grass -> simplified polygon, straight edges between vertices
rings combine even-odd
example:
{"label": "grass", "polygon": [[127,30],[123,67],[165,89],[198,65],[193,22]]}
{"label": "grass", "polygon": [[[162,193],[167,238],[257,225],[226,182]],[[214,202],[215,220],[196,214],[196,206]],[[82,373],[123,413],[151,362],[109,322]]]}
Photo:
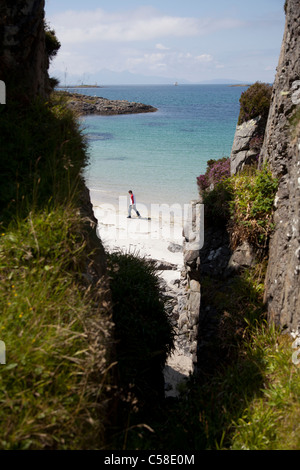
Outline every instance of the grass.
{"label": "grass", "polygon": [[52,94],[47,103],[37,100],[29,104],[13,102],[1,109],[0,116],[0,128],[1,164],[2,168],[0,176],[1,193],[0,198],[0,219],[5,225],[12,217],[23,218],[31,211],[50,204],[63,204],[72,200],[76,203],[75,199],[79,193],[79,187],[83,170],[88,163],[86,143],[79,129],[78,123],[74,118],[72,112],[67,109],[64,98],[57,94]]}
{"label": "grass", "polygon": [[113,341],[110,304],[107,294],[107,280],[103,278],[91,279],[91,265],[96,254],[92,253],[87,224],[81,213],[80,200],[83,187],[82,172],[88,161],[85,143],[73,114],[67,110],[63,98],[53,95],[46,104],[38,100],[31,103],[11,103],[1,108],[0,119],[1,158],[0,239],[0,337],[6,346],[6,364],[0,367],[0,445],[1,449],[98,449],[106,446],[106,432],[112,376],[110,370],[113,365],[112,350]]}
{"label": "grass", "polygon": [[261,394],[253,399],[246,408],[243,414],[235,423],[235,427],[230,448],[234,450],[298,450],[300,446],[300,369],[292,363],[292,343],[289,338],[278,334],[270,338],[270,331],[264,331],[260,328],[253,337],[252,348],[261,349],[264,360],[264,366],[262,371],[265,387],[261,390]]}
{"label": "grass", "polygon": [[166,313],[164,304],[161,298],[157,273],[152,263],[136,254],[126,253],[113,253],[108,256],[108,268],[113,306],[113,319],[115,326],[116,349],[118,360],[118,380],[120,401],[118,415],[119,419],[118,428],[114,431],[113,445],[123,449],[128,447],[135,432],[151,432],[147,424],[153,412],[164,400],[164,393],[163,370],[168,354],[172,351],[174,333],[169,318]]}
{"label": "grass", "polygon": [[127,449],[148,449],[167,452],[175,448],[177,452],[188,451],[213,450],[299,450],[300,384],[300,369],[292,361],[293,348],[291,339],[267,323],[263,300],[265,265],[261,263],[254,268],[245,272],[225,289],[221,290],[214,279],[206,279],[202,291],[209,300],[218,308],[219,318],[211,359],[205,358],[210,364],[205,373],[198,376],[191,376],[178,399],[157,405],[146,422],[149,428],[131,429],[127,442]]}
{"label": "grass", "polygon": [[104,300],[105,285],[90,286],[83,275],[86,258],[86,244],[82,235],[83,229],[73,208],[61,208],[52,211],[30,214],[28,218],[2,233],[0,244],[1,309],[0,324],[1,338],[6,344],[7,357],[6,365],[1,366],[0,387],[0,417],[1,421],[0,444],[1,449],[52,449],[101,448],[104,444],[104,434],[106,418],[105,402],[109,383],[107,355],[110,328],[109,311]]}
{"label": "grass", "polygon": [[[102,278],[95,274],[97,260],[103,275],[104,253],[82,214],[83,169],[88,163],[86,144],[74,115],[67,109],[64,95],[53,94],[48,102],[12,103],[1,110],[0,117],[2,161],[0,207],[0,338],[6,344],[6,364],[0,367],[0,449],[109,449],[114,444],[123,448],[131,429],[150,429],[135,412],[145,408],[163,394],[162,369],[166,356],[172,347],[172,333],[159,293],[158,282],[153,266],[135,256],[118,254],[109,257],[110,288],[108,284],[107,272]],[[115,331],[117,341],[118,369],[115,363]],[[112,324],[111,293],[114,301],[113,314],[117,327]],[[132,290],[132,278],[135,286]]]}
{"label": "grass", "polygon": [[[0,133],[3,169],[1,174],[0,265],[0,338],[6,345],[6,365],[0,365],[0,449],[138,449],[190,451],[209,449],[299,449],[300,393],[299,368],[291,362],[293,351],[290,340],[267,323],[263,298],[265,265],[263,261],[228,284],[208,277],[202,281],[202,301],[213,304],[216,309],[218,322],[209,360],[210,369],[202,376],[191,377],[178,400],[166,401],[160,399],[162,366],[173,345],[173,334],[159,295],[158,281],[151,265],[133,255],[113,254],[108,260],[115,327],[111,323],[111,303],[107,296],[107,282],[103,277],[92,283],[89,273],[89,264],[92,258],[84,221],[79,212],[79,196],[82,185],[81,173],[87,162],[86,146],[72,114],[66,109],[63,99],[53,96],[48,103],[35,102],[29,105],[15,104],[0,109]],[[270,200],[260,197],[253,210],[269,214]],[[269,179],[249,188],[250,194],[256,188],[260,196]],[[248,201],[240,198],[241,219],[247,213]],[[116,347],[119,364],[117,369],[113,361]],[[119,343],[114,345],[112,329]]]}

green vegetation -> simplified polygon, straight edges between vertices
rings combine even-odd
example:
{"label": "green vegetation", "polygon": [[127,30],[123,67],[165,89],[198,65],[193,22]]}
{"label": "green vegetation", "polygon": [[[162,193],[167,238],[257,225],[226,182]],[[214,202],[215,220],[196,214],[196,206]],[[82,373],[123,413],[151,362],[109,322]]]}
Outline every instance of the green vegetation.
{"label": "green vegetation", "polygon": [[218,326],[213,344],[206,346],[211,349],[207,372],[191,378],[186,386],[182,388],[182,395],[176,400],[158,404],[146,421],[147,427],[131,427],[126,439],[126,449],[154,449],[158,451],[168,451],[175,448],[177,452],[203,450],[288,449],[299,449],[299,437],[300,369],[292,363],[293,348],[291,340],[266,323],[265,308],[263,302],[265,263],[261,263],[254,268],[245,272],[225,288],[221,281],[207,277],[203,282],[203,300],[212,302],[218,313]]}
{"label": "green vegetation", "polygon": [[120,350],[118,357],[121,380],[125,383],[135,384],[137,389],[142,389],[144,383],[149,382],[147,387],[155,386],[151,376],[156,371],[162,372],[167,356],[173,349],[173,332],[170,321],[165,313],[165,307],[160,295],[159,280],[154,265],[150,262],[133,254],[123,253],[108,254],[108,264],[111,281],[111,289],[113,304],[113,318],[116,326],[115,333],[117,346]]}
{"label": "green vegetation", "polygon": [[264,126],[267,120],[269,111],[272,92],[272,86],[265,83],[257,82],[252,85],[244,92],[242,94],[240,100],[240,112],[238,120],[238,124],[240,125],[244,122],[261,116]]}
{"label": "green vegetation", "polygon": [[260,394],[256,395],[248,405],[241,416],[234,424],[234,432],[232,438],[231,449],[236,450],[300,450],[300,409],[299,405],[300,399],[300,373],[299,368],[291,363],[293,350],[290,339],[276,334],[266,325],[265,331],[254,331],[251,347],[260,353],[263,360],[263,378],[264,386]]}
{"label": "green vegetation", "polygon": [[[183,424],[186,434],[177,432],[177,442],[183,441],[182,434],[186,437],[186,448],[195,449],[253,450],[274,449],[299,449],[299,435],[300,392],[299,379],[300,370],[292,361],[293,350],[291,338],[267,323],[266,309],[263,301],[268,242],[273,229],[273,204],[278,182],[267,168],[257,169],[249,166],[240,175],[224,178],[223,174],[209,185],[203,177],[197,178],[200,194],[206,206],[206,221],[210,224],[227,226],[233,249],[245,240],[251,244],[257,255],[257,262],[255,266],[230,280],[207,277],[203,278],[201,284],[202,303],[213,308],[217,325],[214,337],[206,347],[207,361],[209,366],[202,379],[191,378],[186,401],[177,407],[178,416],[185,416]],[[211,174],[212,166],[224,165],[224,158],[209,164],[206,175]],[[291,131],[297,127],[299,119],[297,109],[291,121]]]}
{"label": "green vegetation", "polygon": [[[274,201],[275,195],[278,185],[277,179],[273,177],[270,171],[265,167],[260,170],[253,167],[245,169],[240,175],[229,176],[229,171],[217,171],[220,167],[223,168],[227,160],[222,159],[209,162],[206,174],[197,178],[198,186],[205,209],[206,225],[223,226],[227,225],[231,238],[232,247],[235,248],[244,241],[248,241],[257,250],[266,251],[271,233],[274,227],[272,218]],[[207,173],[209,184],[205,184],[206,182],[205,178]],[[212,178],[211,173],[217,176]]]}
{"label": "green vegetation", "polygon": [[204,191],[202,194],[202,201],[204,205],[205,216],[206,226],[212,225],[216,227],[223,226],[227,224],[230,216],[230,203],[232,200],[232,186],[229,179],[224,180],[219,182],[214,185],[213,189]]}
{"label": "green vegetation", "polygon": [[110,382],[107,372],[107,348],[109,339],[105,337],[110,332],[109,315],[103,299],[103,286],[90,286],[84,281],[83,273],[87,255],[82,225],[74,208],[58,207],[50,211],[43,211],[30,214],[28,218],[6,228],[1,237],[0,251],[1,303],[0,329],[1,339],[5,341],[7,352],[7,364],[0,367],[0,417],[1,421],[0,444],[1,449],[78,449],[103,446],[106,417],[105,402],[107,398],[106,388]]}
{"label": "green vegetation", "polygon": [[1,182],[0,295],[0,339],[6,343],[7,363],[0,368],[0,416],[1,422],[0,447],[4,449],[71,449],[104,448],[108,393],[111,381],[109,370],[111,362],[110,355],[112,341],[109,305],[106,300],[106,286],[104,280],[93,284],[85,273],[93,256],[87,242],[89,228],[79,213],[80,195],[82,187],[81,171],[87,163],[85,143],[72,114],[66,109],[60,97],[52,96],[48,103],[10,103],[1,109],[0,117],[1,155],[2,162]]}
{"label": "green vegetation", "polygon": [[83,184],[82,172],[88,162],[86,144],[74,116],[67,108],[64,95],[54,93],[46,104],[38,100],[32,104],[12,103],[1,109],[0,117],[2,161],[0,208],[0,307],[0,339],[6,343],[7,363],[0,368],[0,417],[2,424],[0,434],[0,448],[7,449],[98,449],[125,446],[130,429],[149,429],[144,419],[163,397],[163,380],[162,371],[167,355],[173,347],[173,331],[165,312],[159,292],[158,280],[153,266],[137,256],[122,254],[113,254],[107,258],[110,287],[108,292],[108,277],[92,280],[93,260],[99,252],[99,247],[91,251],[91,229],[81,214]]}
{"label": "green vegetation", "polygon": [[0,221],[4,222],[15,215],[21,218],[36,208],[43,207],[49,203],[53,205],[60,204],[78,197],[81,181],[80,177],[83,169],[87,164],[86,145],[72,114],[65,106],[64,98],[54,93],[48,103],[37,101],[27,106],[19,103],[11,103],[2,109],[0,115],[0,144],[2,151],[1,160],[2,170],[0,176],[1,191],[0,200]]}
{"label": "green vegetation", "polygon": [[204,205],[206,225],[222,226],[227,223],[229,216],[229,203],[232,198],[231,191],[231,187],[228,183],[230,175],[230,158],[224,157],[217,160],[209,160],[207,163],[206,173],[197,177],[197,184],[201,199]]}
{"label": "green vegetation", "polygon": [[[147,423],[153,411],[164,398],[164,384],[162,371],[168,355],[173,350],[173,329],[165,311],[165,307],[160,295],[159,280],[153,263],[134,254],[118,253],[108,254],[108,266],[113,306],[113,318],[115,325],[115,336],[118,361],[118,381],[119,387],[122,391],[120,408],[118,413],[120,434],[114,438],[114,445],[123,447],[125,442],[131,438],[129,430],[141,429],[140,423]],[[124,433],[121,432],[125,422],[126,428]]]}
{"label": "green vegetation", "polygon": [[49,25],[45,24],[45,38],[46,52],[50,62],[55,56],[56,56],[61,46],[61,44],[58,39],[54,30],[55,29],[51,29]]}
{"label": "green vegetation", "polygon": [[273,208],[275,195],[278,185],[278,181],[274,178],[268,169],[265,167],[261,170],[246,171],[242,174],[231,178],[230,183],[232,186],[232,199],[230,202],[230,208],[231,218],[229,228],[232,244],[234,248],[244,241],[248,241],[256,250],[261,249],[265,250],[267,248],[270,236],[274,228],[273,219]]}

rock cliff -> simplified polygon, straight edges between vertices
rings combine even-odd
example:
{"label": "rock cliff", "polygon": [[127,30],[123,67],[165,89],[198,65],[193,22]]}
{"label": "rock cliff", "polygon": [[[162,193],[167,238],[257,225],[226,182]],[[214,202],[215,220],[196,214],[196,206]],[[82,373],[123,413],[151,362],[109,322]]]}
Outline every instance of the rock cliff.
{"label": "rock cliff", "polygon": [[248,165],[254,162],[258,156],[259,149],[255,147],[252,143],[259,132],[260,124],[259,126],[260,116],[256,118],[250,120],[240,125],[237,125],[233,144],[230,159],[230,165],[231,175],[235,174],[243,169],[245,165]]}
{"label": "rock cliff", "polygon": [[274,221],[275,225],[275,231],[270,243],[269,258],[265,290],[265,298],[268,308],[269,320],[282,327],[286,327],[290,330],[297,330],[300,326],[300,132],[298,119],[298,128],[291,126],[291,118],[300,105],[300,0],[288,0],[285,7],[286,11],[286,23],[277,72],[274,84],[271,105],[261,156],[261,162],[267,162],[273,173],[280,181],[276,197]]}
{"label": "rock cliff", "polygon": [[44,16],[44,0],[17,0],[13,1],[7,0],[2,0],[0,7],[0,79],[6,83],[7,97],[8,102],[12,95],[19,99],[29,99],[36,96],[46,97],[49,90],[49,80],[47,72],[49,63],[45,45]]}

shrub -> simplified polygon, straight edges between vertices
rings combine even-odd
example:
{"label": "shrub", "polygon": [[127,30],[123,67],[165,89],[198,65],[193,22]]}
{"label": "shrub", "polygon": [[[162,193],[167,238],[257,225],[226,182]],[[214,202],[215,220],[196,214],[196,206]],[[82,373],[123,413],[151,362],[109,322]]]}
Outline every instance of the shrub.
{"label": "shrub", "polygon": [[230,203],[232,199],[232,188],[231,184],[230,179],[226,179],[216,184],[212,190],[207,191],[203,192],[202,197],[202,201],[204,205],[205,217],[205,225],[223,226],[227,224],[230,217]]}
{"label": "shrub", "polygon": [[236,248],[242,241],[247,241],[258,249],[266,249],[273,227],[272,217],[274,198],[278,185],[278,181],[274,178],[269,170],[265,166],[262,170],[254,169],[247,169],[241,174],[230,177],[230,158],[216,161],[212,160],[209,161],[206,173],[197,178],[197,183],[204,207],[205,213],[205,223],[209,225],[228,225],[228,229],[230,234],[233,248]]}
{"label": "shrub", "polygon": [[207,168],[206,173],[197,177],[197,186],[205,208],[205,218],[207,223],[215,225],[223,224],[229,219],[229,202],[231,199],[231,189],[228,180],[230,176],[230,158],[224,157],[218,160],[209,160],[207,163]]}
{"label": "shrub", "polygon": [[257,82],[252,85],[244,92],[242,94],[240,100],[240,112],[238,120],[238,125],[241,125],[242,123],[255,118],[261,115],[262,122],[265,124],[267,120],[269,111],[272,91],[272,86],[265,83]]}
{"label": "shrub", "polygon": [[271,233],[274,227],[272,218],[274,199],[278,185],[278,181],[274,178],[268,169],[265,167],[261,170],[256,170],[253,175],[241,175],[232,177],[231,180],[233,188],[233,199],[230,204],[231,220],[229,226],[233,248],[237,247],[242,241],[247,241],[258,249],[266,250]]}
{"label": "shrub", "polygon": [[26,216],[35,207],[43,207],[51,197],[53,202],[63,203],[75,195],[82,172],[88,161],[85,142],[78,125],[71,111],[66,108],[64,98],[54,93],[48,103],[43,103],[39,101],[32,102],[28,105],[12,102],[0,112],[0,130],[1,165],[0,182],[1,189],[0,200],[0,219],[4,219],[14,211],[20,216]]}
{"label": "shrub", "polygon": [[207,163],[207,169],[205,174],[197,177],[197,183],[200,194],[207,189],[212,187],[216,184],[224,180],[230,176],[230,158],[224,157],[218,160],[209,160]]}
{"label": "shrub", "polygon": [[61,46],[61,44],[57,38],[55,31],[52,29],[50,29],[49,25],[45,24],[45,42],[46,50],[48,57],[50,61],[57,55],[57,53]]}
{"label": "shrub", "polygon": [[117,352],[120,378],[122,386],[128,391],[133,385],[133,391],[141,406],[143,402],[148,401],[148,405],[156,401],[163,389],[162,382],[162,371],[167,357],[173,347],[173,330],[160,295],[158,278],[152,263],[133,254],[112,253],[108,257],[108,267],[111,280],[110,284],[113,304],[113,318],[115,325],[115,336],[117,343]]}

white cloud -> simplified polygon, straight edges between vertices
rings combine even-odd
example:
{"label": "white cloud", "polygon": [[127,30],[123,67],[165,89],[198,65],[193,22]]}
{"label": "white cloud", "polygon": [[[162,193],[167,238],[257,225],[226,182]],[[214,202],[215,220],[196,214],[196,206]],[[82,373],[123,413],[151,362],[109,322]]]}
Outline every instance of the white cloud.
{"label": "white cloud", "polygon": [[204,63],[212,62],[213,61],[213,57],[209,54],[202,54],[200,55],[195,57],[195,59],[197,62]]}
{"label": "white cloud", "polygon": [[142,53],[137,51],[134,57],[131,57],[126,60],[126,69],[133,73],[160,73],[164,72],[170,76],[177,75],[180,70],[182,75],[184,73],[189,73],[194,69],[198,75],[199,70],[203,70],[208,67],[215,67],[215,63],[213,57],[209,54],[194,55],[190,52],[183,52],[169,49],[160,52]]}
{"label": "white cloud", "polygon": [[213,18],[181,17],[165,14],[151,7],[143,7],[134,10],[116,13],[110,13],[102,9],[97,9],[93,11],[67,11],[49,18],[50,25],[54,28],[62,46],[51,67],[55,74],[64,75],[67,68],[68,73],[81,75],[86,74],[95,75],[102,69],[108,69],[117,72],[128,71],[132,73],[143,75],[157,75],[163,77],[179,77],[193,80],[206,71],[216,69],[218,62],[209,51],[211,43],[216,41],[209,36],[218,31],[239,27],[241,23],[237,20],[228,18]]}
{"label": "white cloud", "polygon": [[[67,11],[51,18],[51,23],[54,27],[61,42],[65,44],[70,44],[100,42],[125,42],[154,40],[158,38],[169,37],[187,37],[202,36],[218,30],[234,28],[240,26],[240,22],[236,20],[228,18],[214,20],[210,18],[206,19],[187,17],[180,17],[164,15],[152,8],[143,7],[131,12],[110,14],[101,9],[93,11]],[[158,47],[165,47],[158,43]]]}
{"label": "white cloud", "polygon": [[104,10],[100,9],[93,11],[82,12],[70,11],[57,15],[51,19],[51,23],[53,24],[62,43],[76,43],[100,41],[105,41],[124,42],[150,40],[160,37],[164,37],[173,36],[177,37],[186,36],[193,36],[199,34],[199,23],[197,19],[185,17],[174,17],[166,15],[162,15],[152,9],[141,8],[132,13],[116,14],[108,14]]}
{"label": "white cloud", "polygon": [[156,44],[156,49],[163,50],[169,50],[171,49],[167,47],[162,44]]}

